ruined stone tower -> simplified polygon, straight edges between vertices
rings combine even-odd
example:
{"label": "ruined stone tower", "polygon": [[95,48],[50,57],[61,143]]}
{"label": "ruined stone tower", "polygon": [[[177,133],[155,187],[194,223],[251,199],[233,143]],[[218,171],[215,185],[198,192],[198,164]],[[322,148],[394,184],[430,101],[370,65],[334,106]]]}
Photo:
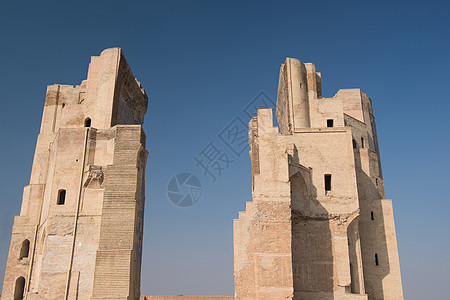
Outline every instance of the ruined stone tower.
{"label": "ruined stone tower", "polygon": [[311,300],[345,299],[394,300],[403,299],[399,261],[391,200],[385,199],[376,129],[370,98],[360,89],[339,90],[333,98],[322,98],[321,87],[321,76],[312,64],[305,64],[298,60],[287,58],[280,71],[276,116],[280,130],[273,126],[272,109],[259,109],[256,116],[249,122],[249,139],[253,181],[253,191],[252,202],[246,203],[246,211],[239,214],[239,219],[234,221],[234,239],[236,300],[306,299]]}
{"label": "ruined stone tower", "polygon": [[40,132],[36,147],[30,182],[24,189],[20,216],[15,217],[2,294],[2,299],[110,299],[125,300],[138,299],[140,292],[140,276],[142,245],[144,198],[144,177],[147,154],[142,126],[147,108],[147,97],[139,82],[135,79],[120,48],[112,48],[91,59],[87,79],[78,86],[62,85],[48,85]]}

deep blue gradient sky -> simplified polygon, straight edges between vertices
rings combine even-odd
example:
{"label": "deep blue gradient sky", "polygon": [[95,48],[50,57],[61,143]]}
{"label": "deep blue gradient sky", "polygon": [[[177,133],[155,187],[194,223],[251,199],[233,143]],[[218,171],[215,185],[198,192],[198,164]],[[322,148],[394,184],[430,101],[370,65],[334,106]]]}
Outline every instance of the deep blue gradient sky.
{"label": "deep blue gradient sky", "polygon": [[[144,1],[2,1],[0,5],[0,82],[1,86],[0,175],[0,284],[2,284],[14,214],[19,215],[23,186],[28,184],[36,139],[39,130],[46,86],[54,83],[79,84],[86,76],[90,57],[109,47],[122,47],[135,76],[141,81],[149,96],[149,107],[144,125],[148,140],[149,158],[147,166],[144,247],[141,290],[143,294],[191,294],[234,295],[233,270],[232,221],[251,198],[251,168],[248,154],[232,157],[236,161],[212,184],[192,160],[210,141],[218,141],[218,135],[237,115],[245,120],[242,110],[261,91],[276,100],[279,66],[286,57],[294,57],[306,62],[313,62],[322,74],[323,95],[330,98],[341,88],[362,88],[372,99],[377,124],[387,198],[393,199],[405,299],[446,299],[450,290],[448,283],[450,232],[448,178],[450,143],[448,113],[450,109],[449,92],[450,6],[447,1]],[[186,209],[179,209],[167,201],[166,188],[171,177],[180,172],[193,172],[203,183],[203,195],[196,206]]]}

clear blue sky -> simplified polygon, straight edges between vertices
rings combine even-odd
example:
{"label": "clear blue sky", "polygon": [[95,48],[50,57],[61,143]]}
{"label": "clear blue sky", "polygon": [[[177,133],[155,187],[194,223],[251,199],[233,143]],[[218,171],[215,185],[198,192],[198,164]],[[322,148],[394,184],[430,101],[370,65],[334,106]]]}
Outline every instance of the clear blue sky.
{"label": "clear blue sky", "polygon": [[[377,123],[387,198],[393,199],[404,288],[406,299],[446,299],[450,291],[448,281],[450,238],[450,197],[447,191],[450,143],[448,113],[450,109],[449,92],[450,5],[445,1],[184,1],[3,1],[0,5],[0,64],[1,104],[0,117],[2,121],[0,156],[0,284],[2,283],[14,215],[19,213],[23,188],[28,182],[47,84],[78,84],[85,78],[90,57],[109,47],[122,47],[135,76],[141,81],[149,96],[149,108],[144,125],[148,138],[149,160],[147,166],[143,272],[141,289],[143,294],[188,294],[233,295],[232,221],[251,197],[251,173],[249,156],[244,152],[213,184],[195,165],[193,159],[211,140],[221,146],[218,135],[236,116],[248,123],[242,110],[261,91],[276,100],[279,66],[287,56],[314,63],[322,75],[323,95],[330,98],[341,88],[362,88],[372,99]],[[203,194],[196,206],[186,209],[177,208],[167,200],[166,187],[172,176],[180,172],[194,173],[202,182]]]}

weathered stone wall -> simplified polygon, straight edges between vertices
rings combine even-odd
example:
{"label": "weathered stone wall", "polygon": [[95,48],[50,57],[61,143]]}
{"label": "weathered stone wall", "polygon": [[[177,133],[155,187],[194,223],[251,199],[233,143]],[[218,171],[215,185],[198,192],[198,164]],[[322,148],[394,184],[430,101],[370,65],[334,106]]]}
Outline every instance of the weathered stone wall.
{"label": "weathered stone wall", "polygon": [[252,119],[249,125],[250,154],[252,161],[253,193],[252,202],[246,203],[246,211],[239,213],[239,219],[234,221],[235,280],[236,299],[403,299],[399,264],[391,202],[384,199],[384,191],[375,125],[370,99],[360,89],[340,90],[332,99],[321,98],[321,74],[317,73],[313,64],[305,64],[289,57],[281,67],[277,107],[277,116],[282,134],[273,125],[271,109],[259,109],[257,117]]}
{"label": "weathered stone wall", "polygon": [[180,295],[176,296],[168,296],[162,295],[160,296],[141,296],[140,300],[234,300],[234,296],[184,296]]}
{"label": "weathered stone wall", "polygon": [[[15,218],[3,289],[3,299],[19,298],[22,288],[27,299],[90,299],[99,293],[110,299],[139,299],[139,293],[144,197],[144,174],[147,155],[145,148],[145,136],[141,127],[147,106],[147,96],[132,74],[120,49],[115,48],[104,50],[100,56],[92,58],[87,79],[78,86],[53,85],[48,87],[40,132],[37,142],[30,183],[24,190],[21,213]],[[30,241],[24,258],[22,254],[25,241]],[[126,102],[128,107],[122,108],[118,102]]]}

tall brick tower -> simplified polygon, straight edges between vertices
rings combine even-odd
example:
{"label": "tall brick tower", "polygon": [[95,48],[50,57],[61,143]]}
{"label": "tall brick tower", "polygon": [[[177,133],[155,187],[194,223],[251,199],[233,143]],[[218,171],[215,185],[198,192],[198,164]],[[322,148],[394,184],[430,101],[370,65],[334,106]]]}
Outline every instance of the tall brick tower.
{"label": "tall brick tower", "polygon": [[112,48],[103,51],[100,56],[92,57],[87,79],[78,86],[62,85],[48,85],[40,132],[36,147],[30,182],[24,189],[20,216],[15,217],[3,288],[2,299],[106,299],[139,299],[142,244],[144,200],[144,177],[147,154],[142,126],[147,108],[148,100],[145,92],[133,75],[120,48]]}
{"label": "tall brick tower", "polygon": [[235,289],[237,300],[269,300],[276,299],[339,300],[343,299],[396,300],[403,299],[403,295],[392,204],[385,196],[376,130],[371,100],[361,89],[340,90],[333,98],[322,98],[321,85],[321,74],[316,72],[314,64],[305,64],[298,60],[287,58],[280,71],[276,116],[280,129],[273,127],[272,109],[260,109],[249,124],[249,140],[252,165],[253,185],[252,202],[246,203],[246,211],[239,214],[239,219],[234,221]]}

